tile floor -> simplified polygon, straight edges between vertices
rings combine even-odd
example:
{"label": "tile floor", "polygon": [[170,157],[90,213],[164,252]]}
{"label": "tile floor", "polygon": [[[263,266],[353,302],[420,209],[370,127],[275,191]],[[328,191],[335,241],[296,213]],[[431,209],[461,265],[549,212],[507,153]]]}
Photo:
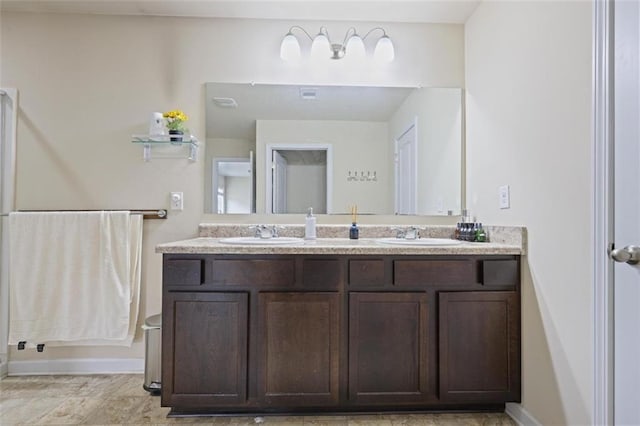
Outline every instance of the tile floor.
{"label": "tile floor", "polygon": [[[86,375],[82,376],[33,376],[11,377],[0,380],[0,426],[17,425],[120,425],[153,424],[160,425],[182,423],[198,425],[211,425],[248,426],[257,424],[253,417],[211,417],[167,418],[168,408],[160,408],[160,399],[150,395],[142,389],[143,375]],[[517,424],[503,413],[478,413],[474,414],[427,414],[393,415],[315,416],[268,416],[261,418],[265,425],[275,425],[360,426],[364,425],[383,426],[414,425],[439,426],[467,425],[480,426],[504,426]]]}

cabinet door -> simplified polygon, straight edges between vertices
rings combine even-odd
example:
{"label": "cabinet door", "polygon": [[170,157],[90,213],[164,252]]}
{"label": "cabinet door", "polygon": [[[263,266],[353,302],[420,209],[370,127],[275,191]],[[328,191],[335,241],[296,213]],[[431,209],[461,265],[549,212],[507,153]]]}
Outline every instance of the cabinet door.
{"label": "cabinet door", "polygon": [[222,405],[239,405],[245,402],[247,385],[247,349],[248,315],[247,307],[248,297],[246,293],[165,293],[163,312],[162,395],[162,404],[177,407],[196,407]]}
{"label": "cabinet door", "polygon": [[350,293],[349,300],[349,397],[353,403],[378,404],[422,402],[428,397],[427,350],[427,295],[423,293]]}
{"label": "cabinet door", "polygon": [[439,349],[440,399],[447,401],[500,402],[520,400],[520,356],[519,352],[520,332],[520,319],[518,293],[514,292],[443,292],[439,294]]}
{"label": "cabinet door", "polygon": [[339,301],[338,294],[326,293],[260,293],[259,298],[259,326],[258,391],[260,399],[269,406],[305,406],[338,404],[339,324]]}

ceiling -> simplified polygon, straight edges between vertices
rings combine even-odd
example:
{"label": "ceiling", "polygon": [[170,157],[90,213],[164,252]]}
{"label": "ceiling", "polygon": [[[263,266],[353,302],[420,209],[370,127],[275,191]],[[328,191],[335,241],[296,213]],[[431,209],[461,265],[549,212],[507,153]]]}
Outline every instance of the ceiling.
{"label": "ceiling", "polygon": [[11,11],[49,13],[68,13],[122,15],[137,15],[236,18],[299,20],[335,20],[381,22],[434,23],[464,23],[473,12],[481,0],[397,0],[375,1],[354,0],[346,1],[324,0],[253,1],[235,0],[64,0],[1,0],[0,7],[1,11]]}
{"label": "ceiling", "polygon": [[[231,138],[255,140],[256,120],[341,120],[375,122],[386,122],[415,88],[347,86],[314,86],[218,83],[206,83],[207,104],[206,109],[206,138]],[[217,105],[213,98],[234,99],[236,103],[236,108],[225,108]]]}

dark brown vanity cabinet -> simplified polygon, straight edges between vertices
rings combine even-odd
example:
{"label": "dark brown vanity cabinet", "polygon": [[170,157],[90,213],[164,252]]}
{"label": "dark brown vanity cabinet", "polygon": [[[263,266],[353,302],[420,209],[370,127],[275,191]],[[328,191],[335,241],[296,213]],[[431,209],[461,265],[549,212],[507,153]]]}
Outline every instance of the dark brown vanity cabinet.
{"label": "dark brown vanity cabinet", "polygon": [[401,402],[423,402],[428,392],[427,381],[427,348],[429,336],[427,324],[427,295],[423,293],[392,293],[388,292],[368,293],[351,293],[349,297],[349,399],[356,404],[385,404]]}
{"label": "dark brown vanity cabinet", "polygon": [[497,402],[518,400],[520,396],[520,322],[519,294],[514,291],[473,291],[469,292],[439,292],[439,353],[440,397],[447,401]]}
{"label": "dark brown vanity cabinet", "polygon": [[257,369],[258,398],[269,406],[324,406],[338,403],[339,357],[339,295],[335,293],[318,293],[314,292],[284,293],[269,292],[259,294],[258,348]]}
{"label": "dark brown vanity cabinet", "polygon": [[235,405],[246,401],[248,326],[248,293],[223,293],[169,292],[164,295],[163,309],[171,314],[163,316],[162,379],[162,405],[191,407]]}
{"label": "dark brown vanity cabinet", "polygon": [[171,406],[175,412],[242,413],[279,412],[344,412],[363,411],[494,408],[520,399],[520,256],[511,255],[475,256],[428,256],[164,254],[163,301],[162,406]]}

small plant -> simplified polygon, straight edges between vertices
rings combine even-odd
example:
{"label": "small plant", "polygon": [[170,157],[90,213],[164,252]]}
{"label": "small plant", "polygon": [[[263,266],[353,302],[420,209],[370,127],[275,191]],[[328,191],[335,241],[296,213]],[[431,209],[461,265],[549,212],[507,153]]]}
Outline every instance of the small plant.
{"label": "small plant", "polygon": [[174,110],[163,113],[163,116],[166,120],[166,126],[168,130],[181,131],[183,132],[186,131],[186,127],[184,126],[184,122],[188,120],[188,116],[180,110]]}

